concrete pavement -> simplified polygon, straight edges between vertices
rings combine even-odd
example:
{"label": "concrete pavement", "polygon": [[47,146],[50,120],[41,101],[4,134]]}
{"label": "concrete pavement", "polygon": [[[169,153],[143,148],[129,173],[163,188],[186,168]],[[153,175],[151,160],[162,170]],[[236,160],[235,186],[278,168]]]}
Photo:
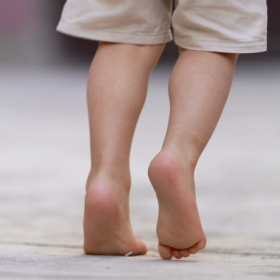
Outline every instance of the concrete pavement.
{"label": "concrete pavement", "polygon": [[280,178],[279,174],[280,158],[280,93],[280,63],[275,61],[261,65],[241,63],[237,70],[231,94],[221,120],[198,165],[196,174],[197,196],[202,221],[208,237],[207,249],[185,260],[163,261],[158,257],[155,230],[157,214],[157,201],[147,176],[147,168],[150,161],[160,149],[167,125],[169,109],[167,91],[168,76],[171,70],[171,65],[159,65],[152,76],[147,101],[140,119],[134,139],[131,157],[131,164],[133,184],[131,196],[131,217],[136,234],[146,242],[149,248],[149,255],[140,257],[84,256],[82,250],[82,222],[84,186],[89,166],[89,142],[85,96],[86,78],[86,69],[32,69],[22,71],[18,69],[0,69],[1,120],[0,201],[0,279],[186,279],[280,279]]}

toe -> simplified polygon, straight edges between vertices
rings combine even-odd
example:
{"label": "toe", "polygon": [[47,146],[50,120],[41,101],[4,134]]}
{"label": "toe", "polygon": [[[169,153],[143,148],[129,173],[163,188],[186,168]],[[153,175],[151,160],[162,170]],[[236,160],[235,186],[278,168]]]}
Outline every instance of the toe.
{"label": "toe", "polygon": [[188,250],[186,249],[182,250],[180,250],[180,253],[182,257],[189,257],[190,254]]}
{"label": "toe", "polygon": [[192,247],[188,249],[188,252],[191,254],[195,254],[200,250],[194,247]]}
{"label": "toe", "polygon": [[195,245],[195,249],[196,248],[199,250],[203,250],[205,248],[206,244],[206,236],[205,236]]}
{"label": "toe", "polygon": [[142,241],[138,239],[139,249],[139,253],[136,254],[139,255],[145,255],[147,252],[148,251],[146,246]]}
{"label": "toe", "polygon": [[204,237],[204,238],[190,248],[187,249],[190,254],[195,254],[200,250],[204,249],[206,245],[206,237]]}
{"label": "toe", "polygon": [[177,249],[173,249],[173,254],[176,259],[181,259],[182,257],[180,253],[180,250]]}
{"label": "toe", "polygon": [[161,244],[158,245],[158,250],[160,255],[162,258],[163,259],[167,260],[171,259],[173,254],[172,252],[172,248],[168,246],[165,246]]}

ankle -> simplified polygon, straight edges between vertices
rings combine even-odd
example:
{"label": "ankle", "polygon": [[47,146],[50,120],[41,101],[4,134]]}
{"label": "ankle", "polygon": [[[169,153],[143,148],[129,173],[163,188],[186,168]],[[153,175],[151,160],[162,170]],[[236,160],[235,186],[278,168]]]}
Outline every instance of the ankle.
{"label": "ankle", "polygon": [[199,157],[198,153],[195,152],[190,150],[186,151],[183,150],[176,147],[164,147],[158,155],[160,159],[158,161],[162,161],[164,157],[167,160],[175,160],[180,163],[181,167],[185,170],[186,170],[190,171],[194,173]]}
{"label": "ankle", "polygon": [[102,167],[104,168],[91,168],[91,169],[88,176],[86,184],[86,190],[87,190],[92,187],[100,184],[105,185],[120,186],[125,189],[129,191],[130,189],[131,183],[131,179],[130,172],[128,171],[123,171],[117,170],[110,168],[106,168]]}

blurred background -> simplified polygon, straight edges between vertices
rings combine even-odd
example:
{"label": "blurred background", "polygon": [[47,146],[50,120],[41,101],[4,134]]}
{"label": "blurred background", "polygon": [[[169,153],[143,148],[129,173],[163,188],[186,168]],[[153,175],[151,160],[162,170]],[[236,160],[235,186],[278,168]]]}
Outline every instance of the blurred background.
{"label": "blurred background", "polygon": [[[87,118],[86,95],[87,72],[98,43],[66,36],[55,31],[65,0],[0,0],[0,198],[0,242],[82,245],[81,223],[83,208],[84,186],[90,166],[88,122]],[[222,118],[198,165],[196,176],[198,201],[204,226],[209,236],[217,234],[257,234],[265,236],[280,236],[280,216],[280,140],[280,0],[268,0],[268,51],[264,53],[240,55],[231,93]],[[159,150],[162,144],[167,125],[169,110],[167,86],[169,76],[178,54],[177,47],[172,43],[168,43],[163,55],[151,78],[147,101],[137,127],[131,154],[131,163],[133,186],[131,199],[132,217],[136,233],[146,241],[155,240],[154,232],[157,213],[157,203],[147,176],[147,168],[150,161]]]}

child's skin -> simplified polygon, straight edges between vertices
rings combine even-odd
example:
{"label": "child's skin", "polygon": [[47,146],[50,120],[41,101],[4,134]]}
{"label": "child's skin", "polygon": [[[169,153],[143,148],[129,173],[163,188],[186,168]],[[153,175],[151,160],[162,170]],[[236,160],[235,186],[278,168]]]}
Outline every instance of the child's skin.
{"label": "child's skin", "polygon": [[[146,97],[149,77],[163,50],[164,45],[150,45],[142,46],[138,45],[107,43],[101,42],[90,69],[88,87],[88,103],[90,127],[92,164],[87,183],[87,192],[85,200],[84,231],[84,251],[89,254],[124,255],[130,252],[134,255],[145,254],[147,250],[145,244],[135,236],[131,227],[129,215],[129,194],[131,182],[129,163],[130,149],[135,128]],[[171,108],[168,128],[162,149],[149,166],[148,174],[157,195],[159,203],[159,215],[157,229],[157,233],[159,240],[159,252],[162,258],[166,259],[186,257],[197,252],[205,247],[206,237],[202,228],[196,202],[195,194],[194,173],[197,162],[202,152],[209,140],[217,124],[227,99],[230,90],[236,62],[238,55],[180,49],[180,54],[170,78],[169,89]]]}

